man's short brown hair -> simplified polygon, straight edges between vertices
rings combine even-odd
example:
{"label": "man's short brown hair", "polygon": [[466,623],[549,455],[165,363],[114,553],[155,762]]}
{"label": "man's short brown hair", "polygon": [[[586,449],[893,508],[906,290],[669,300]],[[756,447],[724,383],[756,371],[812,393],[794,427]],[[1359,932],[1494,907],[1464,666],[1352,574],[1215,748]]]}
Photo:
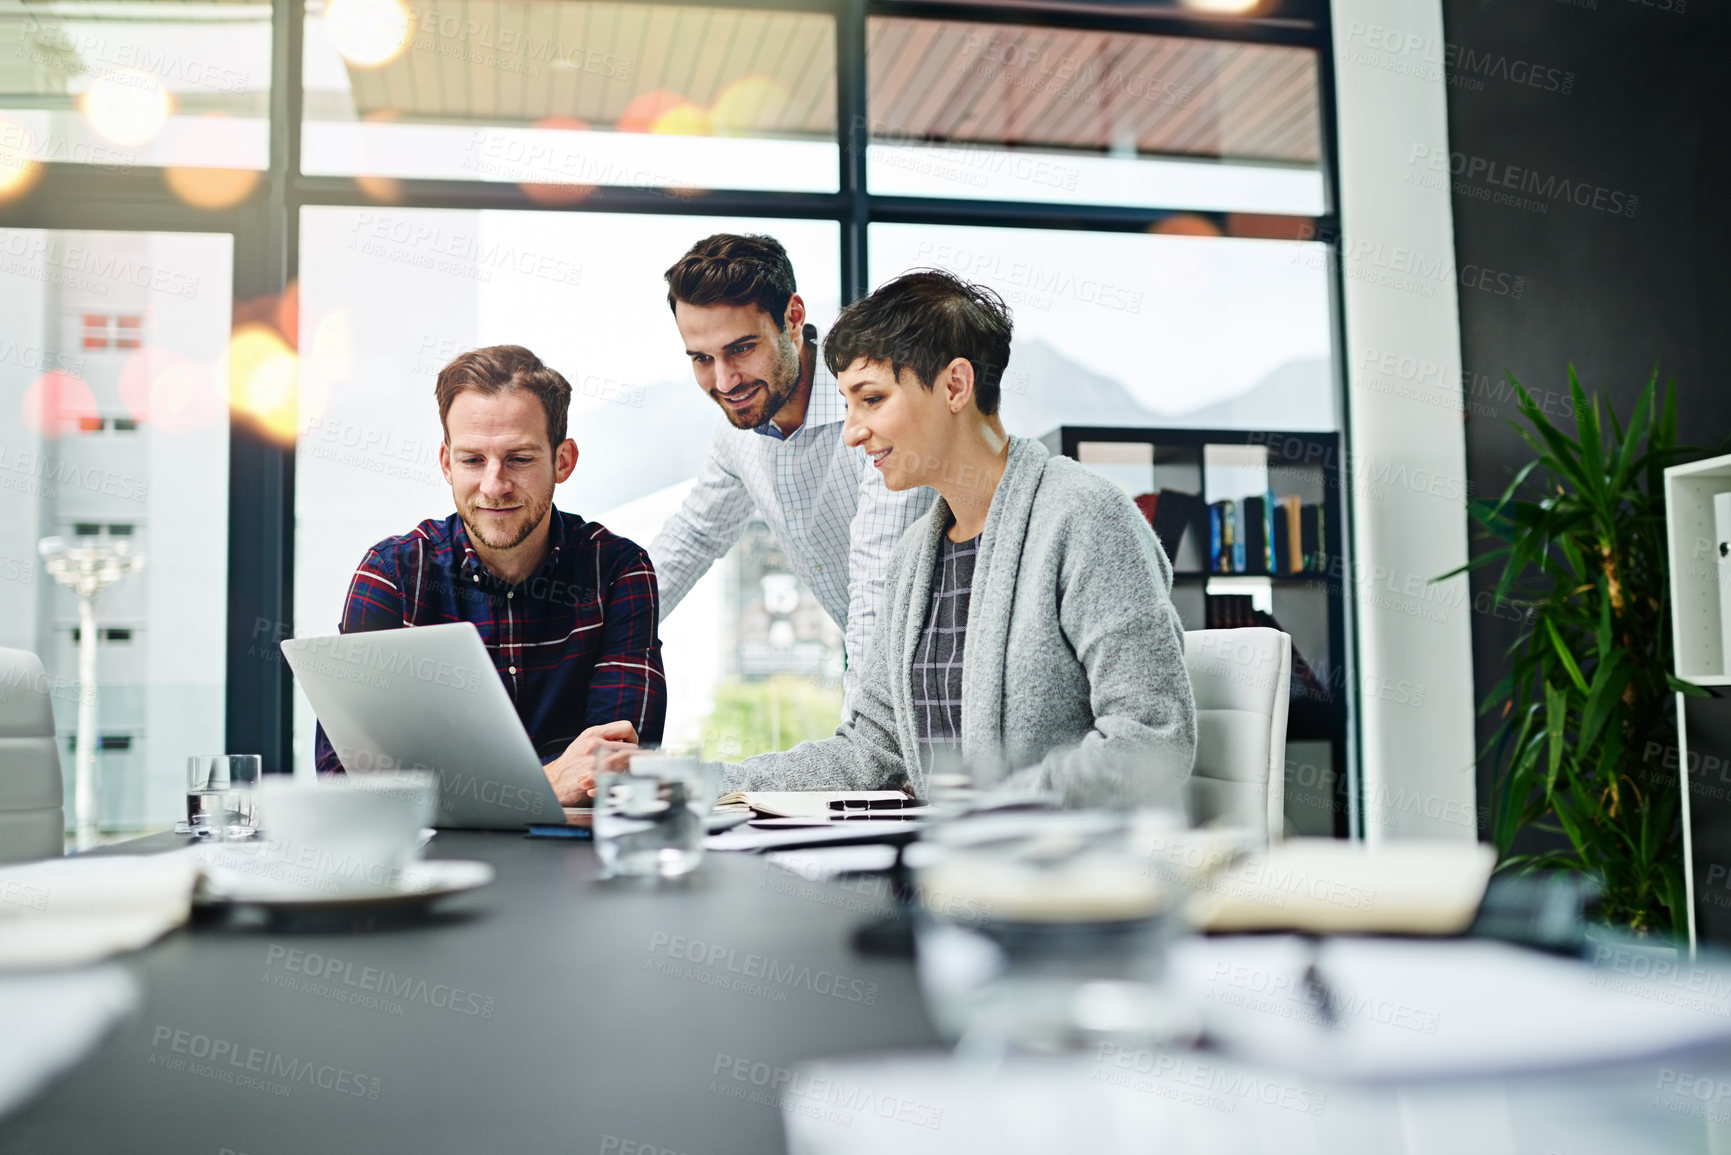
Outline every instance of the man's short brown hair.
{"label": "man's short brown hair", "polygon": [[767,313],[780,329],[785,329],[786,312],[790,299],[797,291],[793,268],[784,248],[775,238],[765,235],[714,234],[699,241],[676,263],[667,270],[668,304],[675,314],[677,301],[696,307],[754,304]]}
{"label": "man's short brown hair", "polygon": [[491,397],[510,389],[521,389],[538,397],[545,411],[550,448],[556,449],[566,438],[567,419],[571,388],[563,375],[547,366],[527,348],[514,345],[499,345],[472,350],[458,355],[438,373],[435,392],[445,439],[449,442],[448,413],[457,396],[465,390],[474,390]]}

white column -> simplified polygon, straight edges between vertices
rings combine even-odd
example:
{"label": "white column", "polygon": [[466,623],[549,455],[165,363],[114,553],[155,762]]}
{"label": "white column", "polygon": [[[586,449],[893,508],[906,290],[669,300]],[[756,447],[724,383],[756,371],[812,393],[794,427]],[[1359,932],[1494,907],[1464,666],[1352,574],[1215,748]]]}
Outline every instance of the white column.
{"label": "white column", "polygon": [[1474,693],[1471,657],[1471,602],[1464,576],[1438,587],[1428,580],[1463,563],[1468,553],[1466,458],[1461,408],[1458,288],[1464,283],[1454,259],[1441,0],[1333,0],[1340,183],[1338,188],[1350,453],[1348,467],[1356,552],[1354,572],[1341,576],[1357,600],[1361,788],[1367,841],[1417,837],[1472,839],[1476,836]]}
{"label": "white column", "polygon": [[97,678],[98,629],[95,608],[96,594],[80,591],[79,704],[75,745],[75,821],[77,847],[83,851],[96,843],[99,818],[99,802],[97,776],[98,683]]}

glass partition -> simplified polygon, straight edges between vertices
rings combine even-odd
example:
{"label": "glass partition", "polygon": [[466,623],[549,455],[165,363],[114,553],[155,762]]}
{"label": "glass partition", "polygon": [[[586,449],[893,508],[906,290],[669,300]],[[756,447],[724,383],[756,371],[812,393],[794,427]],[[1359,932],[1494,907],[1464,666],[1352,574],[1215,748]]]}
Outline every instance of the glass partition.
{"label": "glass partition", "polygon": [[1329,430],[1337,428],[1327,274],[1320,244],[1247,239],[1026,229],[879,224],[870,231],[871,279],[874,286],[911,267],[941,267],[986,284],[1000,292],[1015,315],[1015,346],[1003,386],[1003,419],[1010,432],[1038,437],[1062,425]]}
{"label": "glass partition", "polygon": [[100,3],[24,3],[0,9],[0,197],[33,180],[41,163],[74,163],[123,172],[139,166],[169,166],[168,186],[195,207],[225,207],[251,191],[268,159],[268,101],[271,85],[270,4],[237,2],[188,3],[156,0],[104,0]]}
{"label": "glass partition", "polygon": [[867,21],[871,145],[867,153],[869,188],[879,194],[1008,201],[1101,204],[1252,213],[1318,214],[1324,211],[1316,55],[1308,49],[1139,34],[879,16]]}
{"label": "glass partition", "polygon": [[[96,732],[91,736],[104,830],[167,826],[182,814],[187,755],[224,750],[225,647],[227,583],[229,418],[228,385],[232,242],[228,235],[0,229],[0,536],[0,646],[34,651],[44,663],[60,738],[68,822],[72,820],[76,733],[81,698],[96,697]],[[51,574],[55,541],[68,548],[124,549],[145,567],[122,577],[95,597],[97,680],[93,687],[80,682],[80,597]]]}
{"label": "glass partition", "polygon": [[386,200],[389,189],[370,182],[407,177],[519,183],[537,200],[578,203],[596,186],[621,186],[664,190],[745,189],[832,193],[838,186],[834,22],[830,15],[709,7],[544,0],[465,0],[405,8],[398,0],[313,0],[307,5],[302,172],[356,177]]}
{"label": "glass partition", "polygon": [[[498,343],[524,344],[565,375],[574,390],[569,427],[581,453],[576,471],[556,492],[555,504],[646,546],[694,481],[721,413],[696,385],[666,301],[663,273],[695,240],[720,231],[770,232],[792,257],[802,297],[821,332],[839,308],[838,225],[828,222],[540,212],[307,208],[302,215],[302,429],[297,448],[296,629],[303,635],[335,632],[352,571],[372,544],[454,511],[452,495],[436,460],[442,434],[432,390],[437,370],[463,350]],[[785,573],[767,534],[751,530],[741,548],[713,570],[662,625],[669,688],[668,740],[698,740],[715,709],[718,686],[788,674],[839,687],[840,636],[807,590],[780,588]],[[298,694],[297,759],[310,766],[312,718]],[[838,687],[821,735],[833,731],[841,703]],[[786,598],[788,611],[765,615],[764,606]],[[739,691],[731,691],[727,708],[740,712]]]}

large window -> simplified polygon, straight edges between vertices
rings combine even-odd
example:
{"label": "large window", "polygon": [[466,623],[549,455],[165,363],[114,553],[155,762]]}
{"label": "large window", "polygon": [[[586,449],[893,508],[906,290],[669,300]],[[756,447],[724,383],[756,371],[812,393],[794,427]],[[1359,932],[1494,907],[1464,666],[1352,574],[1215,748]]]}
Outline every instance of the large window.
{"label": "large window", "polygon": [[1319,430],[1336,429],[1327,282],[1319,245],[1232,238],[1092,233],[1052,230],[885,224],[870,229],[871,279],[875,285],[908,268],[938,266],[995,288],[1014,311],[1015,341],[1004,384],[1003,417],[1010,432],[1037,438],[1060,425],[1122,425]]}
{"label": "large window", "polygon": [[871,146],[867,155],[870,189],[876,193],[1002,201],[1084,203],[1313,215],[1324,211],[1316,54],[1296,48],[1012,24],[879,17],[868,20]]}
{"label": "large window", "polygon": [[175,0],[108,0],[102,3],[14,4],[0,11],[0,196],[8,183],[32,179],[41,164],[77,164],[122,174],[138,166],[169,166],[168,184],[191,205],[238,200],[257,180],[209,170],[258,170],[267,167],[268,127],[266,104],[271,85],[270,6],[256,3],[186,3]]}
{"label": "large window", "polygon": [[[169,818],[180,758],[217,749],[263,753],[268,770],[308,765],[311,726],[275,642],[334,628],[352,568],[370,543],[453,509],[436,461],[435,371],[461,350],[500,341],[527,344],[570,378],[581,462],[556,501],[646,545],[690,485],[718,416],[695,386],[664,302],[661,273],[694,240],[716,230],[768,231],[786,243],[819,328],[846,302],[907,268],[941,266],[994,286],[1014,308],[1017,338],[1003,408],[1012,431],[1037,437],[1060,425],[1339,431],[1326,14],[1319,0],[1262,0],[1250,17],[1211,16],[1177,0],[1134,6],[912,4],[891,0],[488,0],[90,0],[23,2],[0,16],[0,415],[1,643],[37,649],[56,678],[70,677],[77,606],[44,576],[37,540],[130,541],[147,566],[105,595],[97,626],[104,689],[101,755],[116,776],[111,823],[133,826]],[[837,699],[841,637],[758,524],[664,624],[672,735],[732,755],[829,729]],[[46,488],[36,472],[95,469],[138,481],[137,500]]]}
{"label": "large window", "polygon": [[[297,627],[308,635],[334,631],[353,569],[373,543],[455,509],[436,457],[442,435],[432,391],[437,370],[462,350],[499,343],[525,344],[567,377],[574,390],[569,429],[581,452],[576,472],[556,492],[554,503],[646,546],[690,488],[721,414],[696,385],[665,300],[662,272],[700,237],[723,231],[772,231],[789,250],[804,299],[821,326],[839,309],[838,228],[834,222],[570,213],[308,208],[302,218],[303,429],[297,449]],[[799,614],[810,593],[790,586],[792,635],[771,645],[769,620],[753,624],[754,613],[776,598],[776,566],[760,573],[764,541],[755,536],[709,574],[664,623],[662,634],[669,685],[669,740],[700,741],[720,685],[794,674],[838,684],[840,664],[826,679],[822,651],[840,643],[824,614]],[[298,762],[310,765],[312,717],[297,695]]]}
{"label": "large window", "polygon": [[[226,619],[209,611],[227,598],[228,358],[232,254],[229,236],[0,229],[0,443],[0,646],[34,651],[44,663],[62,749],[68,818],[73,814],[74,753],[81,699],[96,698],[96,730],[90,737],[104,827],[123,829],[169,824],[184,806],[185,758],[223,747]],[[90,686],[79,678],[80,595],[55,577],[56,558],[81,551],[142,558],[144,568],[124,574],[94,597],[98,682]]]}
{"label": "large window", "polygon": [[396,10],[380,0],[313,0],[307,8],[303,172],[363,177],[376,190],[381,179],[421,177],[515,183],[548,203],[575,204],[596,186],[691,190],[736,189],[824,192],[837,189],[834,24],[828,14],[670,5],[573,2],[569,0],[469,0]]}

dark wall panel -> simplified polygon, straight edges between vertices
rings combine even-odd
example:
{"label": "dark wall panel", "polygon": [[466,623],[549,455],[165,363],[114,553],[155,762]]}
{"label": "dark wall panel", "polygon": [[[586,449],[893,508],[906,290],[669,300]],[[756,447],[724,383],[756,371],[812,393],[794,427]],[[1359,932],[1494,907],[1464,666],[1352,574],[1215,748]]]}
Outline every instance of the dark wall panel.
{"label": "dark wall panel", "polygon": [[[1655,366],[1677,383],[1681,423],[1689,440],[1716,446],[1731,433],[1731,273],[1725,203],[1731,190],[1731,71],[1723,62],[1731,6],[1705,0],[1444,0],[1450,160],[1458,264],[1508,275],[1489,284],[1520,287],[1519,295],[1461,287],[1461,314],[1468,464],[1475,494],[1497,494],[1530,455],[1508,421],[1516,412],[1503,378],[1511,370],[1567,428],[1566,370],[1572,362],[1587,389],[1609,397],[1624,415]],[[1731,802],[1699,793],[1696,800],[1697,863],[1731,863]],[[1488,614],[1474,614],[1475,677],[1481,695],[1501,677],[1513,625]],[[1731,916],[1708,919],[1715,936],[1731,942]],[[1491,579],[1474,577],[1475,605],[1487,605]],[[1486,767],[1480,766],[1480,798],[1487,796]]]}

